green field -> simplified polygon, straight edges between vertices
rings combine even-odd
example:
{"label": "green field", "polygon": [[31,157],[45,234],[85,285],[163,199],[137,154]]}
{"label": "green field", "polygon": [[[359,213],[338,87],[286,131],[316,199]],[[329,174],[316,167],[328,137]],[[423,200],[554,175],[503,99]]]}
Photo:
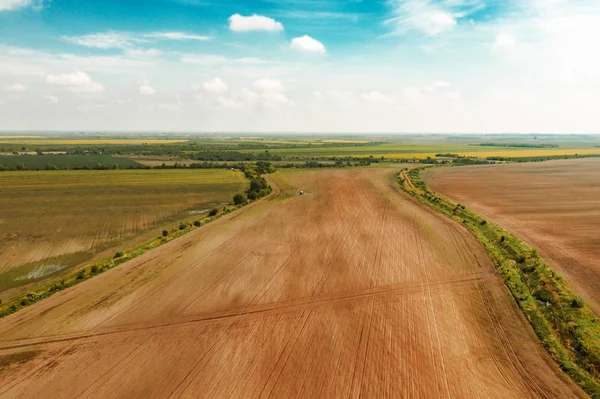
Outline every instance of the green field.
{"label": "green field", "polygon": [[[464,144],[448,144],[444,143],[426,144],[402,143],[384,143],[384,144],[335,147],[322,147],[316,146],[297,148],[274,148],[269,150],[270,154],[282,156],[287,159],[294,158],[300,158],[323,157],[328,158],[349,156],[354,157],[366,157],[373,156],[377,158],[383,157],[388,159],[413,158],[423,159],[441,153],[452,153],[464,156],[473,156],[482,158],[489,157],[520,157],[543,156],[574,154],[600,154],[600,148],[533,148],[511,147],[480,146]],[[244,153],[259,153],[264,150],[239,150]]]}
{"label": "green field", "polygon": [[64,155],[0,155],[0,166],[6,169],[16,169],[19,164],[24,165],[26,169],[33,170],[43,170],[47,168],[48,164],[54,165],[57,169],[92,168],[97,168],[99,164],[105,167],[113,167],[116,163],[119,168],[135,167],[140,165],[138,163],[130,159],[101,155]]}
{"label": "green field", "polygon": [[70,268],[89,260],[102,251],[112,251],[122,244],[152,231],[195,217],[205,211],[231,201],[232,195],[247,188],[248,182],[242,173],[225,169],[205,169],[201,170],[144,170],[0,172],[0,298],[5,290],[39,280],[50,274],[66,272]]}

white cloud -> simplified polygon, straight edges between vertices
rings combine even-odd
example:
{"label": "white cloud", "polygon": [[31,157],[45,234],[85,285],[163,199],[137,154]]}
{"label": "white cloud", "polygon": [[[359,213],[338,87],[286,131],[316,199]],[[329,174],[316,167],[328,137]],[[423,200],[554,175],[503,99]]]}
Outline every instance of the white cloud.
{"label": "white cloud", "polygon": [[305,35],[304,36],[295,38],[291,40],[290,48],[301,51],[306,52],[310,52],[323,54],[326,53],[325,45],[319,41],[309,36]]}
{"label": "white cloud", "polygon": [[157,106],[158,109],[172,111],[176,111],[181,109],[182,105],[178,100],[177,102],[161,103],[160,102]]}
{"label": "white cloud", "polygon": [[221,94],[227,92],[229,89],[227,85],[220,79],[220,78],[216,77],[212,79],[203,83],[203,87],[206,91],[217,94]]}
{"label": "white cloud", "polygon": [[517,39],[514,35],[505,33],[501,33],[496,36],[494,45],[498,48],[510,48],[514,47],[517,43]]}
{"label": "white cloud", "polygon": [[237,59],[235,61],[242,64],[253,65],[257,65],[266,63],[266,61],[262,59],[255,57],[245,57]]}
{"label": "white cloud", "polygon": [[219,96],[218,99],[219,104],[224,108],[240,108],[244,105],[241,101],[230,98],[225,97],[223,96]]}
{"label": "white cloud", "polygon": [[356,103],[357,98],[355,93],[351,91],[345,90],[328,90],[324,91],[319,91],[315,92],[316,97],[320,99],[326,99],[330,98],[336,101],[341,102],[348,104],[352,104]]}
{"label": "white cloud", "polygon": [[207,65],[223,64],[229,62],[229,58],[219,55],[211,55],[213,54],[205,55],[195,55],[192,54],[188,55],[184,55],[180,60],[181,62],[190,64]]}
{"label": "white cloud", "polygon": [[145,42],[146,40],[132,35],[128,33],[124,33],[111,31],[101,33],[97,33],[79,36],[63,36],[62,39],[81,46],[104,49],[117,48],[123,49],[134,46],[134,44]]}
{"label": "white cloud", "polygon": [[59,100],[56,96],[48,95],[44,95],[43,97],[48,103],[55,104],[59,102]]}
{"label": "white cloud", "polygon": [[186,40],[207,41],[213,38],[210,36],[206,36],[200,35],[190,34],[183,32],[155,32],[144,35],[145,37],[150,38],[160,39],[177,40],[181,41],[182,40]]}
{"label": "white cloud", "polygon": [[374,104],[394,104],[396,101],[394,97],[395,96],[384,94],[378,91],[369,91],[371,92],[363,93],[361,96],[366,102]]}
{"label": "white cloud", "polygon": [[229,19],[229,26],[231,31],[238,32],[260,31],[279,32],[284,29],[282,24],[271,18],[255,14],[251,16],[243,16],[239,14],[234,14]]}
{"label": "white cloud", "polygon": [[9,84],[4,86],[3,89],[4,91],[13,92],[23,92],[27,91],[27,87],[22,84],[18,83],[14,84]]}
{"label": "white cloud", "polygon": [[430,84],[425,87],[425,91],[432,92],[432,93],[437,92],[443,92],[451,89],[452,85],[448,82],[443,80],[438,80]]}
{"label": "white cloud", "polygon": [[134,48],[126,50],[126,54],[130,57],[135,58],[156,57],[162,54],[160,50],[152,48],[148,49],[143,49]]}
{"label": "white cloud", "polygon": [[244,87],[239,90],[229,91],[229,95],[220,95],[217,99],[218,103],[224,108],[272,108],[293,103],[286,95],[286,89],[282,82],[276,79],[258,79],[252,85],[252,89]]}
{"label": "white cloud", "polygon": [[278,80],[272,79],[262,79],[255,81],[253,85],[256,90],[263,92],[284,92],[285,88],[283,84]]}
{"label": "white cloud", "polygon": [[23,8],[31,7],[36,10],[42,9],[43,5],[43,0],[0,0],[0,12],[5,11],[11,11]]}
{"label": "white cloud", "polygon": [[150,84],[147,80],[143,80],[140,85],[139,88],[139,93],[142,95],[146,95],[148,96],[153,95],[157,92],[156,91]]}
{"label": "white cloud", "polygon": [[434,36],[452,30],[458,23],[459,20],[486,6],[481,0],[449,0],[438,2],[430,0],[390,0],[389,3],[392,8],[392,13],[393,17],[388,19],[385,24],[393,27],[393,34],[404,34],[412,30],[418,31],[430,36]]}
{"label": "white cloud", "polygon": [[66,74],[46,75],[46,82],[53,85],[65,86],[69,92],[102,92],[106,89],[101,84],[94,82],[85,72],[74,72],[76,73]]}
{"label": "white cloud", "polygon": [[269,105],[286,104],[291,103],[285,93],[286,89],[282,82],[278,80],[272,79],[261,79],[254,82],[253,87],[257,90],[258,94],[264,105]]}
{"label": "white cloud", "polygon": [[105,49],[117,48],[118,49],[131,49],[142,43],[147,43],[158,40],[172,40],[181,41],[186,40],[207,41],[213,38],[209,36],[198,35],[182,32],[161,32],[139,33],[109,31],[78,36],[63,36],[62,39],[78,45],[87,47]]}

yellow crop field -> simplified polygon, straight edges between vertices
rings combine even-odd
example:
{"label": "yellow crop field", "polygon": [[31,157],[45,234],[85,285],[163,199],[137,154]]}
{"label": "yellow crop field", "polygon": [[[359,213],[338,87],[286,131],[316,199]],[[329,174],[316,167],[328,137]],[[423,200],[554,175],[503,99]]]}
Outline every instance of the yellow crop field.
{"label": "yellow crop field", "polygon": [[[545,149],[499,150],[468,152],[452,152],[460,156],[485,158],[488,157],[509,157],[513,158],[522,157],[543,157],[550,156],[573,155],[577,154],[582,155],[600,154],[600,148],[595,149]],[[383,156],[387,159],[392,158],[399,158],[410,159],[414,158],[419,159],[425,159],[428,157],[435,158],[437,152],[424,152],[422,153],[408,153],[380,154],[374,153],[373,156],[378,157]],[[370,155],[360,154],[355,157],[367,157]]]}
{"label": "yellow crop field", "polygon": [[365,144],[369,142],[370,141],[364,140],[354,140],[336,139],[332,139],[328,140],[321,140],[320,142],[324,143],[328,143],[353,144]]}

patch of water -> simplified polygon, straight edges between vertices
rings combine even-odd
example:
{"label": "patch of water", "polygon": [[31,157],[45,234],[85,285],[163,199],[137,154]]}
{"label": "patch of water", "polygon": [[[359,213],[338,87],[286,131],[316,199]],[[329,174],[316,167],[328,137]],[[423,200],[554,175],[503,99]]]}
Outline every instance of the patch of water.
{"label": "patch of water", "polygon": [[38,279],[40,278],[56,272],[63,269],[65,266],[58,264],[53,264],[47,265],[43,264],[38,266],[26,275],[20,276],[15,279],[15,281],[29,280]]}
{"label": "patch of water", "polygon": [[189,211],[189,214],[192,215],[196,215],[204,213],[209,211],[209,209],[204,209],[202,210],[195,210]]}

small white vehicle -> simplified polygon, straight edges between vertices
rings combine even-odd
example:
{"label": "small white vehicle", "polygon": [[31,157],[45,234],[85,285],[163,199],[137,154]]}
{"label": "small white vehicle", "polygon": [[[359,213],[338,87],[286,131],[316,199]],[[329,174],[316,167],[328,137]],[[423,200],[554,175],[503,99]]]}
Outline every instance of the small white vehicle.
{"label": "small white vehicle", "polygon": [[300,195],[303,195],[304,193],[304,192],[302,189],[300,192]]}

